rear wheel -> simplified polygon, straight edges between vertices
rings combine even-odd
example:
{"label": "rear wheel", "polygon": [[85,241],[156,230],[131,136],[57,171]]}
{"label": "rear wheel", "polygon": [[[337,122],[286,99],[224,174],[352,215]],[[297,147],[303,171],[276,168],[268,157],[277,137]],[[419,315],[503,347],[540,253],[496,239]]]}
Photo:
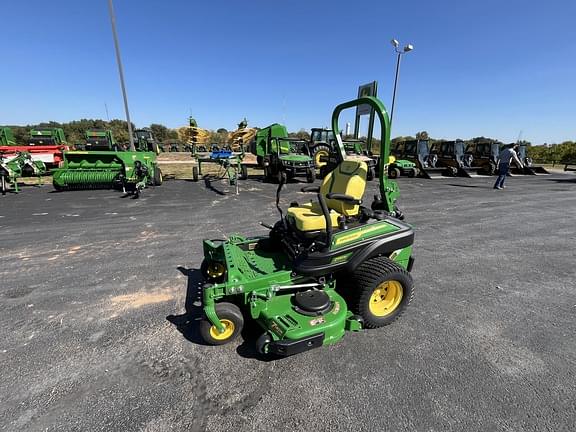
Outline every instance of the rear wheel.
{"label": "rear wheel", "polygon": [[362,317],[366,328],[378,328],[389,324],[396,320],[410,303],[413,297],[413,281],[409,273],[397,264],[385,257],[376,257],[365,262],[357,268],[351,278],[352,282],[348,288],[352,312]]}
{"label": "rear wheel", "polygon": [[210,345],[223,345],[235,339],[242,330],[244,323],[243,317],[239,307],[231,303],[224,302],[215,304],[215,310],[218,317],[224,328],[224,332],[219,332],[217,328],[209,320],[205,318],[200,321],[200,333],[203,340]]}
{"label": "rear wheel", "polygon": [[159,167],[155,167],[154,172],[154,184],[155,186],[159,186],[162,185],[163,181],[163,176],[160,168]]}
{"label": "rear wheel", "polygon": [[318,145],[316,146],[315,146],[313,151],[314,153],[313,157],[314,159],[314,163],[316,168],[320,168],[328,163],[322,159],[324,159],[328,157],[330,153],[330,149],[328,146],[324,145]]}
{"label": "rear wheel", "polygon": [[194,166],[192,170],[193,181],[194,180],[196,182],[198,181],[199,177],[198,167]]}
{"label": "rear wheel", "polygon": [[7,191],[7,185],[5,176],[1,176],[1,183],[2,195],[6,195]]}
{"label": "rear wheel", "polygon": [[394,179],[398,178],[399,177],[401,173],[399,169],[395,167],[393,167],[389,169],[389,173],[388,177]]}
{"label": "rear wheel", "polygon": [[308,183],[312,183],[314,182],[316,178],[316,174],[314,169],[310,168],[307,169],[306,178]]}

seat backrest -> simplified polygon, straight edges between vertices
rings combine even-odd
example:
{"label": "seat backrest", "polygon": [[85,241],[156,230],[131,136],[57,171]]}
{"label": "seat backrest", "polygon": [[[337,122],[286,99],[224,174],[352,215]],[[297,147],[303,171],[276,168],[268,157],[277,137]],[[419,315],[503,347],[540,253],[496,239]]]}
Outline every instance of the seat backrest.
{"label": "seat backrest", "polygon": [[[351,196],[356,199],[360,199],[363,197],[366,185],[367,164],[362,161],[346,160],[342,162],[324,178],[320,191],[325,196],[329,193],[338,193]],[[358,214],[360,206],[333,199],[326,199],[328,208],[346,216],[353,216]]]}

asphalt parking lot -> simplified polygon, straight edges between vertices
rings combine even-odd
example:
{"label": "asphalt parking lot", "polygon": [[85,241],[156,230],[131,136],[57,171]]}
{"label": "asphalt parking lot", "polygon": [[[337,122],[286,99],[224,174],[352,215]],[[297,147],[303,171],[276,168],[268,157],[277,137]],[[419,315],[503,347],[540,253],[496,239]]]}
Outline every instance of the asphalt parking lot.
{"label": "asphalt parking lot", "polygon": [[[559,175],[510,178],[504,191],[495,191],[489,178],[427,180],[400,179],[401,207],[416,230],[414,276],[417,291],[413,303],[399,321],[385,328],[348,334],[340,343],[277,361],[263,361],[254,354],[250,329],[244,335],[246,340],[219,347],[200,345],[194,331],[198,268],[202,258],[201,239],[222,237],[226,233],[266,233],[257,221],[274,222],[277,216],[273,201],[276,187],[253,179],[241,183],[241,195],[226,193],[227,185],[170,181],[134,200],[113,191],[52,192],[51,186],[23,188],[22,194],[0,197],[0,430],[155,431],[317,431],[569,431],[576,422],[576,175]],[[297,184],[289,184],[281,202],[305,199]],[[365,197],[372,197],[377,183],[371,183]]]}

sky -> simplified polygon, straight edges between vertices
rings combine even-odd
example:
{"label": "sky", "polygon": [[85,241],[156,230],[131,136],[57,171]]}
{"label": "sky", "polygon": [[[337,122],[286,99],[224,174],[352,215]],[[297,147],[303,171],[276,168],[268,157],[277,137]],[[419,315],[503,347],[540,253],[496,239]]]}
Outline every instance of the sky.
{"label": "sky", "polygon": [[[391,104],[396,58],[390,39],[413,44],[415,50],[402,56],[392,135],[412,135],[424,129],[433,137],[449,139],[488,136],[510,143],[520,137],[537,144],[576,140],[576,2],[572,0],[524,1],[513,0],[453,1],[259,1],[114,0],[131,117],[138,128],[157,122],[172,128],[184,125],[191,114],[202,128],[232,130],[244,116],[251,126],[263,127],[274,122],[284,123],[292,131],[328,126],[333,108],[339,103],[356,98],[358,86],[377,79],[380,97],[389,110]],[[26,0],[3,6],[0,48],[5,57],[0,72],[0,124],[23,125],[52,120],[62,122],[83,118],[107,118],[106,105],[111,118],[125,118],[106,0]]]}

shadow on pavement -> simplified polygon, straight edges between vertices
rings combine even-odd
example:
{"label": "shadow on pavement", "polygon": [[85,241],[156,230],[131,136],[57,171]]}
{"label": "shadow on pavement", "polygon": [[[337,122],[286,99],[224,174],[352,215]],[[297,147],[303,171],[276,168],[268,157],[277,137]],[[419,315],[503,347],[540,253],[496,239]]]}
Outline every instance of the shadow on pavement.
{"label": "shadow on pavement", "polygon": [[173,324],[184,337],[191,342],[203,345],[207,345],[200,335],[198,322],[202,317],[202,309],[201,305],[202,287],[203,278],[200,269],[187,269],[183,267],[178,267],[178,270],[188,278],[187,283],[187,288],[185,304],[185,313],[180,315],[169,315],[165,318]]}
{"label": "shadow on pavement", "polygon": [[[182,267],[178,267],[178,270],[188,278],[185,305],[185,313],[180,315],[169,315],[165,318],[175,326],[180,333],[190,342],[201,345],[210,346],[202,338],[199,331],[199,322],[203,317],[203,310],[201,304],[203,279],[200,269],[189,269]],[[268,361],[277,360],[279,357],[271,356],[264,356],[256,351],[255,346],[255,341],[262,333],[262,328],[253,320],[247,318],[245,313],[245,319],[244,326],[241,333],[241,342],[236,350],[239,356],[250,359],[255,359],[263,361]]]}
{"label": "shadow on pavement", "polygon": [[558,183],[576,183],[576,176],[572,177],[574,178],[551,178],[545,179],[548,181],[552,181]]}
{"label": "shadow on pavement", "polygon": [[479,185],[459,184],[452,184],[448,183],[445,185],[450,186],[458,187],[471,188],[485,188],[484,184],[483,186]]}

